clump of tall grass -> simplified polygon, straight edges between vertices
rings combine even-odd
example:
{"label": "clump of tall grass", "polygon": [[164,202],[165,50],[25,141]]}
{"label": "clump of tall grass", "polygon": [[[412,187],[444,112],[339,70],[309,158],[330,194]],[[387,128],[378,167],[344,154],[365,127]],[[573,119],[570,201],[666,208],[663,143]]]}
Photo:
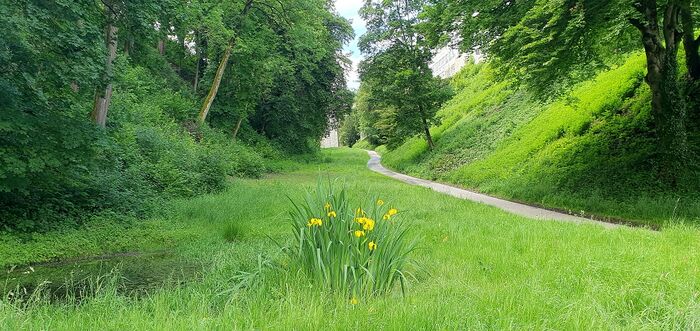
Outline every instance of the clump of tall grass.
{"label": "clump of tall grass", "polygon": [[243,232],[238,223],[229,223],[224,226],[223,233],[223,237],[225,241],[230,242],[235,242],[239,240],[240,240],[243,235]]}
{"label": "clump of tall grass", "polygon": [[291,215],[294,245],[290,252],[291,256],[311,278],[313,282],[329,289],[349,295],[353,304],[361,297],[385,293],[393,289],[398,281],[405,294],[405,281],[409,273],[405,270],[409,263],[409,255],[416,246],[416,241],[409,237],[409,228],[397,208],[379,198],[379,195],[367,195],[369,201],[358,203],[350,200],[345,187],[336,190],[335,183],[319,183],[315,192],[308,192],[303,202],[295,203]]}

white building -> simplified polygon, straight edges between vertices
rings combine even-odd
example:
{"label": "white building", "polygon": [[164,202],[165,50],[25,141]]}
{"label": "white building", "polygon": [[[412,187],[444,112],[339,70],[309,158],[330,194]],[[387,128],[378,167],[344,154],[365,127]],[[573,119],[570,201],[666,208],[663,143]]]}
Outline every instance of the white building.
{"label": "white building", "polygon": [[321,148],[332,148],[339,147],[339,136],[338,129],[334,127],[333,127],[321,141]]}
{"label": "white building", "polygon": [[444,47],[436,53],[430,66],[433,71],[434,75],[443,78],[448,78],[453,76],[461,70],[467,63],[471,57],[475,63],[478,63],[484,60],[484,56],[477,48],[470,54],[462,53],[458,50],[448,47]]}

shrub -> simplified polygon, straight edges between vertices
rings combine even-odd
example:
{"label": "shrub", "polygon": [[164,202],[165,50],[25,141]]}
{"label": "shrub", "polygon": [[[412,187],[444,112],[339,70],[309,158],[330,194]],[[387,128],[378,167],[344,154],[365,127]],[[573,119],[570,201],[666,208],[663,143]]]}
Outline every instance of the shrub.
{"label": "shrub", "polygon": [[319,182],[316,191],[307,193],[305,200],[299,204],[293,203],[295,209],[290,213],[295,240],[293,248],[290,253],[299,266],[311,277],[314,282],[334,291],[350,295],[354,304],[359,296],[369,296],[388,292],[393,289],[397,281],[401,284],[401,291],[405,292],[406,268],[409,263],[409,253],[413,251],[416,243],[409,238],[409,227],[402,221],[397,209],[379,199],[376,195],[363,204],[350,201],[345,188],[336,191],[332,183],[326,184]]}

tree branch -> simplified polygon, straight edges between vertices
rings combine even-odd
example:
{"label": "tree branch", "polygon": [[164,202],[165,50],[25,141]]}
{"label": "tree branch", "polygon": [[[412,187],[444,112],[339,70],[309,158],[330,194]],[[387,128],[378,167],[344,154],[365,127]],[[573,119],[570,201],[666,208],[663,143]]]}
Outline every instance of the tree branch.
{"label": "tree branch", "polygon": [[112,5],[107,2],[109,1],[102,0],[101,1],[109,10],[115,16],[117,16],[118,13],[117,12]]}
{"label": "tree branch", "polygon": [[679,19],[680,9],[679,5],[673,3],[669,3],[666,8],[664,16],[663,29],[664,38],[667,46],[668,47],[672,46],[677,47],[682,39],[678,38],[680,30],[679,27]]}
{"label": "tree branch", "polygon": [[629,18],[628,21],[639,30],[643,32],[644,32],[647,30],[647,26],[644,24],[639,20],[635,18]]}

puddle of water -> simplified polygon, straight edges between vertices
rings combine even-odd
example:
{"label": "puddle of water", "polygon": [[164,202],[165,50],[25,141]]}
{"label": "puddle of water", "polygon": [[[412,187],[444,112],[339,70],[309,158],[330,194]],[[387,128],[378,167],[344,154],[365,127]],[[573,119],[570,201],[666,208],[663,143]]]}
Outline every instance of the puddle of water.
{"label": "puddle of water", "polygon": [[71,297],[78,300],[93,293],[96,287],[103,286],[113,280],[119,293],[131,295],[141,295],[158,288],[169,285],[177,285],[199,277],[202,270],[202,265],[188,261],[169,253],[162,253],[144,254],[132,253],[42,264],[10,268],[0,274],[0,289],[2,289],[2,298],[25,298],[31,295],[38,288],[52,300],[58,301]]}

